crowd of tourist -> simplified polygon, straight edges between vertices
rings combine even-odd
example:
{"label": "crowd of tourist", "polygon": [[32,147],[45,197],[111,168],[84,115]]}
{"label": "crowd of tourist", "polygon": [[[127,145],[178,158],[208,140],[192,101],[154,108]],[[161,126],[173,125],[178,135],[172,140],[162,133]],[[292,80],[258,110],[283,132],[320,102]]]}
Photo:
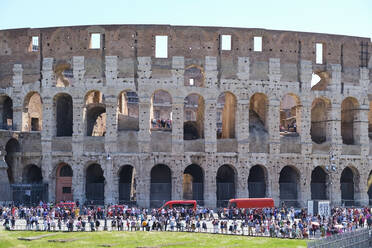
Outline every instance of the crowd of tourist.
{"label": "crowd of tourist", "polygon": [[196,209],[177,208],[171,209],[146,209],[119,205],[104,207],[89,207],[72,204],[68,205],[56,205],[41,203],[37,206],[32,207],[20,206],[0,206],[0,220],[6,230],[33,230],[56,231],[96,231],[100,230],[119,231],[175,231],[204,232],[228,234],[277,237],[292,238],[310,238],[316,235],[320,237],[329,236],[336,233],[351,231],[364,227],[372,227],[371,208],[332,208],[330,216],[308,215],[305,209],[297,210],[290,208],[240,209],[219,209],[215,212],[211,209],[200,207]]}

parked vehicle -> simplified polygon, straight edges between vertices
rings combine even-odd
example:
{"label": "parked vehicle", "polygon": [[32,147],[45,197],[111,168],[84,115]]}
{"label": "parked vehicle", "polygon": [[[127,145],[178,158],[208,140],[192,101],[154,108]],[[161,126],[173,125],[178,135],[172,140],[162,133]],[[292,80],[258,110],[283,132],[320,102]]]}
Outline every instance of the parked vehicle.
{"label": "parked vehicle", "polygon": [[170,208],[180,208],[178,207],[189,208],[196,209],[197,205],[197,204],[196,200],[174,200],[170,201],[167,201],[161,208],[167,209]]}
{"label": "parked vehicle", "polygon": [[274,206],[274,200],[271,198],[240,198],[236,199],[230,199],[228,204],[228,208],[273,208]]}

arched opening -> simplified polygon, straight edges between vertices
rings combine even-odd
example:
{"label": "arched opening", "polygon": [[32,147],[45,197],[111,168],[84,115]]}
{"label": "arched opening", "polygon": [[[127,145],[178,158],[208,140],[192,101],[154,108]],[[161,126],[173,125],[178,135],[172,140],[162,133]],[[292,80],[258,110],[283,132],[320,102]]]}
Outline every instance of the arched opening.
{"label": "arched opening", "polygon": [[18,141],[16,139],[12,138],[7,143],[5,147],[6,154],[5,157],[5,162],[7,163],[8,167],[7,171],[8,177],[8,179],[10,183],[14,183],[14,169],[15,171],[18,167],[18,159],[20,150],[20,146]]}
{"label": "arched opening", "polygon": [[41,184],[43,179],[42,174],[41,168],[40,168],[35,165],[31,164],[32,165],[28,165],[24,168],[23,173],[22,179],[23,183],[32,184]]}
{"label": "arched opening", "polygon": [[187,86],[204,87],[204,70],[201,66],[195,65],[190,65],[186,67],[184,73],[184,85]]}
{"label": "arched opening", "polygon": [[73,201],[72,186],[72,181],[73,171],[70,165],[63,163],[62,163],[57,167],[56,174],[56,202],[67,201]]}
{"label": "arched opening", "polygon": [[44,201],[44,202],[48,200],[48,185],[43,183],[43,178],[41,168],[33,164],[31,164],[26,166],[23,170],[22,180],[23,184],[17,184],[12,186],[13,194],[13,201],[17,204],[35,205],[40,203],[40,201]]}
{"label": "arched opening", "polygon": [[170,131],[172,127],[172,99],[171,95],[167,92],[163,90],[156,90],[152,96],[151,101],[151,109],[150,113],[151,119],[151,126],[152,130],[159,130]]}
{"label": "arched opening", "polygon": [[235,172],[233,168],[229,165],[226,164],[219,167],[216,177],[217,187],[217,207],[227,207],[227,204],[229,200],[235,198]]}
{"label": "arched opening", "polygon": [[129,130],[138,131],[139,129],[139,110],[138,97],[136,92],[130,91],[124,91],[119,94],[118,101],[118,105],[117,109],[118,115],[118,131],[122,131]]}
{"label": "arched opening", "polygon": [[54,100],[54,104],[56,124],[56,136],[72,136],[73,130],[73,104],[72,97],[68,94],[63,93],[55,96]]}
{"label": "arched opening", "polygon": [[71,64],[69,63],[65,60],[60,60],[62,61],[58,61],[54,67],[55,76],[56,78],[56,87],[66,87],[70,86],[70,82],[69,79],[72,78],[73,78],[73,71],[71,67]]}
{"label": "arched opening", "polygon": [[328,176],[324,169],[319,166],[318,166],[312,171],[311,178],[311,199],[314,200],[324,200],[328,199],[327,193],[328,185]]}
{"label": "arched opening", "polygon": [[280,193],[280,199],[281,203],[283,203],[287,206],[296,206],[298,205],[298,201],[299,181],[299,173],[293,168],[289,166],[286,166],[281,170],[279,179]]}
{"label": "arched opening", "polygon": [[87,204],[96,205],[103,205],[104,203],[104,192],[105,180],[102,168],[99,164],[92,164],[87,168],[86,173],[86,198]]}
{"label": "arched opening", "polygon": [[228,139],[235,138],[235,125],[236,103],[236,98],[233,94],[229,92],[227,92],[220,94],[218,98],[217,105],[217,138],[220,139]]}
{"label": "arched opening", "polygon": [[152,168],[151,173],[150,199],[150,206],[153,207],[161,207],[162,204],[171,199],[172,186],[171,179],[171,172],[170,168],[166,165],[162,164],[158,164]]}
{"label": "arched opening", "polygon": [[267,173],[265,171],[264,167],[259,165],[254,165],[250,170],[248,180],[248,187],[249,197],[252,198],[265,198],[266,196],[266,177]]}
{"label": "arched opening", "polygon": [[328,137],[330,136],[331,122],[330,114],[331,110],[330,105],[330,101],[322,98],[315,98],[312,104],[311,113],[311,130],[310,130],[312,141],[318,144],[320,144],[326,142]]}
{"label": "arched opening", "polygon": [[106,106],[104,103],[104,99],[102,93],[98,91],[91,91],[86,95],[85,100],[86,122],[86,136],[105,136],[106,130]]}
{"label": "arched opening", "polygon": [[355,193],[354,184],[354,177],[355,177],[354,173],[352,169],[348,167],[347,167],[342,171],[340,180],[341,188],[341,196],[342,204],[345,206],[353,206],[354,204],[354,191]]}
{"label": "arched opening", "polygon": [[0,128],[3,129],[8,130],[13,128],[13,105],[12,100],[9,96],[5,95],[1,95],[0,98],[0,118],[1,124]]}
{"label": "arched opening", "polygon": [[135,171],[132,165],[125,165],[120,169],[119,176],[119,203],[122,204],[130,204],[136,201],[136,190],[135,175]]}
{"label": "arched opening", "polygon": [[249,115],[249,135],[250,149],[249,147],[250,152],[267,152],[268,146],[268,100],[266,95],[261,93],[256,93],[250,98]]}
{"label": "arched opening", "polygon": [[193,93],[189,95],[185,98],[184,105],[184,121],[185,119],[184,126],[184,140],[188,140],[203,139],[204,137],[204,100],[202,96]]}
{"label": "arched opening", "polygon": [[301,113],[302,109],[301,107],[301,103],[297,95],[291,94],[286,94],[282,99],[281,103],[280,104],[280,129],[281,135],[290,136],[297,136],[300,132]]}
{"label": "arched opening", "polygon": [[348,98],[344,99],[341,105],[341,134],[343,142],[343,144],[354,145],[354,144],[358,144],[359,138],[359,130],[358,123],[357,123],[359,119],[359,105],[358,101],[354,98],[350,97],[346,97]]}
{"label": "arched opening", "polygon": [[36,92],[30,92],[26,97],[24,101],[23,109],[22,122],[22,131],[41,131],[42,129],[42,101],[40,95]]}
{"label": "arched opening", "polygon": [[203,205],[204,193],[204,174],[202,169],[199,165],[195,164],[190,164],[192,165],[187,166],[185,170],[184,169],[183,180],[183,199],[188,200],[197,200],[199,205]]}

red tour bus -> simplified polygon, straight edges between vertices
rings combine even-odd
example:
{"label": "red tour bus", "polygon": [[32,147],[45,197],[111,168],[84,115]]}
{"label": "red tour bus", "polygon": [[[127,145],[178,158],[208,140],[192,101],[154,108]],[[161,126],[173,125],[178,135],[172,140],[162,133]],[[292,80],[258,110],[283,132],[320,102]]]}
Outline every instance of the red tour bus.
{"label": "red tour bus", "polygon": [[170,200],[172,201],[167,201],[161,208],[167,209],[170,208],[176,208],[180,207],[187,208],[191,208],[195,210],[197,206],[197,204],[196,200]]}
{"label": "red tour bus", "polygon": [[274,200],[271,198],[240,198],[236,199],[230,199],[228,204],[228,208],[273,208],[274,206]]}

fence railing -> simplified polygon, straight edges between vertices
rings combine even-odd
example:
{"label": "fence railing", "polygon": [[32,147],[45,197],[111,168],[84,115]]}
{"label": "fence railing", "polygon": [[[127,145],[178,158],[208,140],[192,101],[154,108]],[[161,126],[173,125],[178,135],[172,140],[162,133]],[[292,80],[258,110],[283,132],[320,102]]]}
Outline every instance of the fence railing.
{"label": "fence railing", "polygon": [[308,248],[365,248],[370,247],[371,241],[371,230],[364,228],[352,232],[348,232],[330,236],[330,237],[320,239],[312,241],[309,241],[307,245]]}

